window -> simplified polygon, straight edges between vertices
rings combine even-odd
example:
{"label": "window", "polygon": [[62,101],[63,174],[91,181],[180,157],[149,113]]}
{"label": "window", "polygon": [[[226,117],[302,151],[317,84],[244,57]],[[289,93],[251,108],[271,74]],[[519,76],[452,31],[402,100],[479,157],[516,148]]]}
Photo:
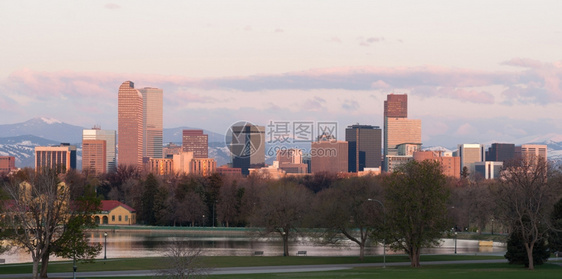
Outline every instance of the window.
{"label": "window", "polygon": [[110,216],[112,217],[112,221],[115,221],[115,215]]}
{"label": "window", "polygon": [[128,221],[128,215],[125,215],[125,221]]}
{"label": "window", "polygon": [[118,217],[119,222],[120,221],[122,221],[122,216],[120,214]]}

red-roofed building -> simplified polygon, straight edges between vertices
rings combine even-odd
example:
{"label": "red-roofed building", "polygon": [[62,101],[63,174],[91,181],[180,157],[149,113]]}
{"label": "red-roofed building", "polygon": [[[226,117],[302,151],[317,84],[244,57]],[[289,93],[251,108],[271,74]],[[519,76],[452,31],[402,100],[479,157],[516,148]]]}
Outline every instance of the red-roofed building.
{"label": "red-roofed building", "polygon": [[101,203],[101,212],[94,217],[97,224],[110,225],[129,225],[136,224],[136,210],[129,206],[125,204],[115,200],[102,200]]}

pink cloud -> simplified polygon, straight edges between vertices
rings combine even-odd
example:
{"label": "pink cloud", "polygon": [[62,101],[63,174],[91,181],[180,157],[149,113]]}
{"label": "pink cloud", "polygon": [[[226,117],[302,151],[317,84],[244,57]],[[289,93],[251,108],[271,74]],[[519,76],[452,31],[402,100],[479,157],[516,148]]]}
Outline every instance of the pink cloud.
{"label": "pink cloud", "polygon": [[340,38],[336,37],[331,37],[333,38],[330,38],[329,42],[340,43],[342,43],[342,40]]}
{"label": "pink cloud", "polygon": [[121,7],[120,5],[112,3],[107,3],[104,7],[104,8],[109,9],[120,9]]}
{"label": "pink cloud", "polygon": [[460,136],[466,136],[473,135],[477,134],[478,130],[470,124],[468,123],[466,123],[458,127],[455,133],[455,135]]}

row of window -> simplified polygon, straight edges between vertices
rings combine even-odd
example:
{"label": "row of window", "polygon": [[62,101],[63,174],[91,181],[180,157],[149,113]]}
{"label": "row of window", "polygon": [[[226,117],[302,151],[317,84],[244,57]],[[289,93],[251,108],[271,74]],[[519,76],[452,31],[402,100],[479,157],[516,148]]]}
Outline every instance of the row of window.
{"label": "row of window", "polygon": [[[112,221],[115,221],[116,217],[115,219],[116,216],[115,215],[111,215]],[[118,217],[118,221],[122,221],[122,217],[120,214]],[[128,221],[128,217],[130,216],[126,215],[124,217],[125,222],[126,221]]]}

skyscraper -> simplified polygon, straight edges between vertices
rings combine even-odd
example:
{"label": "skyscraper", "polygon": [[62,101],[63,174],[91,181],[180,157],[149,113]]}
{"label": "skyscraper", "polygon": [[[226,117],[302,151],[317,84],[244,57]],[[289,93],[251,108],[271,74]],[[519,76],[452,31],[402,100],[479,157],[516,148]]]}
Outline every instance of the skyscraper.
{"label": "skyscraper", "polygon": [[90,170],[96,173],[105,173],[107,172],[106,141],[104,140],[82,140],[82,170]]}
{"label": "skyscraper", "polygon": [[16,169],[15,164],[15,157],[13,156],[0,156],[0,173],[8,173]]}
{"label": "skyscraper", "polygon": [[243,175],[249,175],[249,168],[260,168],[265,166],[265,127],[246,124],[247,125],[233,126],[231,127],[232,131],[232,140],[230,149],[233,155],[233,168],[241,168]]}
{"label": "skyscraper", "polygon": [[193,152],[195,158],[208,158],[208,135],[203,133],[203,130],[183,130],[182,144],[182,148],[183,152]]}
{"label": "skyscraper", "polygon": [[362,171],[366,168],[379,168],[381,165],[381,142],[382,140],[381,135],[382,131],[378,126],[364,125],[352,125],[347,127],[346,132],[346,140],[348,143],[348,172],[355,172]]}
{"label": "skyscraper", "polygon": [[126,81],[119,87],[118,98],[118,160],[119,164],[126,165],[142,166],[143,160],[143,105],[143,96],[138,90],[134,89],[134,83],[130,81]]}
{"label": "skyscraper", "polygon": [[526,160],[534,161],[535,163],[538,162],[539,157],[542,157],[545,161],[547,158],[547,146],[545,145],[531,144],[523,144],[523,145],[515,147],[515,156],[523,159]]}
{"label": "skyscraper", "polygon": [[138,90],[142,94],[143,102],[143,156],[151,158],[162,158],[163,156],[162,152],[163,146],[163,90],[156,88],[146,87]]}
{"label": "skyscraper", "polygon": [[479,162],[483,162],[485,159],[485,150],[484,145],[480,144],[458,144],[458,154],[460,158],[460,169],[462,173],[464,167],[468,167],[469,174],[475,174],[475,163]]}
{"label": "skyscraper", "polygon": [[399,118],[407,118],[407,94],[389,94],[384,102],[384,117]]}
{"label": "skyscraper", "polygon": [[397,146],[404,143],[415,144],[421,144],[421,120],[407,119],[407,94],[389,94],[384,104],[384,161],[383,168],[385,171],[389,171],[387,156],[394,156],[398,155]]}
{"label": "skyscraper", "polygon": [[[105,155],[106,157],[105,161],[107,166],[105,167],[105,171],[110,172],[114,172],[117,166],[116,151],[116,130],[103,130],[99,127],[93,127],[95,128],[83,130],[83,137],[82,135],[83,142],[87,140],[102,140],[106,142],[106,151]],[[82,165],[83,165],[82,169],[84,169],[84,155],[83,153]]]}
{"label": "skyscraper", "polygon": [[348,173],[348,142],[344,141],[338,141],[330,139],[331,140],[324,140],[316,141],[311,143],[311,172],[314,173],[324,172],[337,173]]}

